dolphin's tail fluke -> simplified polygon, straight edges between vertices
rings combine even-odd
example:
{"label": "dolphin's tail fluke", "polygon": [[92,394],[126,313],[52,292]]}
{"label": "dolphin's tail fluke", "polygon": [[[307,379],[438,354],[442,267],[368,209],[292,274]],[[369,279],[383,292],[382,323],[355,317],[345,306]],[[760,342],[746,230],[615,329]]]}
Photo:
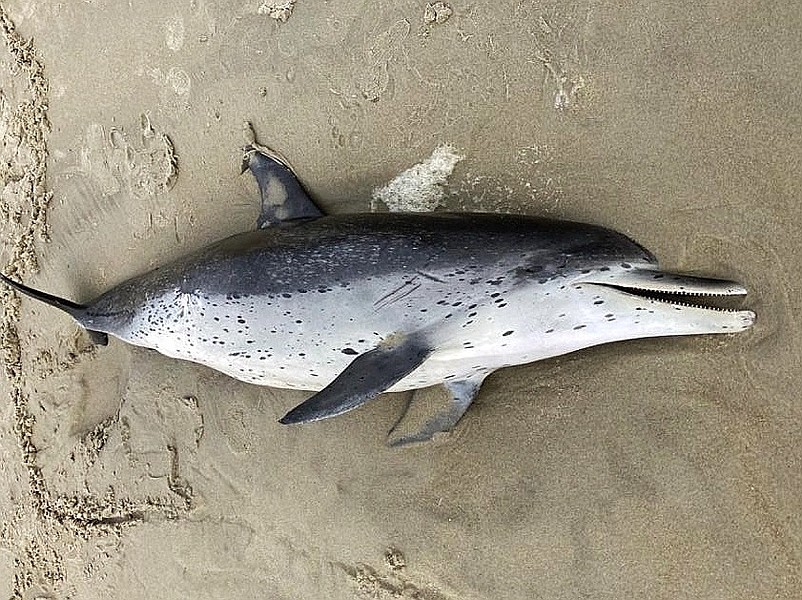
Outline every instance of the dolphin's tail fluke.
{"label": "dolphin's tail fluke", "polygon": [[30,297],[62,310],[66,312],[77,319],[87,308],[86,306],[34,289],[16,281],[0,273],[0,280],[26,296]]}

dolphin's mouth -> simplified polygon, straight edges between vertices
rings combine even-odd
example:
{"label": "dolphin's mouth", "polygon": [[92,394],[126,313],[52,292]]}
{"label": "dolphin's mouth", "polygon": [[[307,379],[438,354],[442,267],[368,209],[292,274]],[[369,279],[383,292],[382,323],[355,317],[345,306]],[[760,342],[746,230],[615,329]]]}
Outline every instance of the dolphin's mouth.
{"label": "dolphin's mouth", "polygon": [[606,288],[634,297],[649,301],[667,304],[677,307],[689,307],[724,312],[734,312],[740,310],[740,301],[747,293],[746,288],[736,282],[668,273],[646,268],[633,268],[623,271],[613,272],[601,277],[595,276],[582,282]]}
{"label": "dolphin's mouth", "polygon": [[688,307],[723,312],[736,312],[741,310],[740,304],[746,293],[745,288],[736,291],[716,292],[702,292],[645,288],[594,282],[592,285],[596,285],[610,289],[635,297],[681,307]]}

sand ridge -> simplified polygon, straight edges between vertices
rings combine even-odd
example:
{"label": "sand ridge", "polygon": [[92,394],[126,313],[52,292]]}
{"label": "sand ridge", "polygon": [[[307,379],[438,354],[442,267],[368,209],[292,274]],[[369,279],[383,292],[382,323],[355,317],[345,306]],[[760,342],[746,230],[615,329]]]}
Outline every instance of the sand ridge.
{"label": "sand ridge", "polygon": [[[181,509],[171,500],[148,499],[139,501],[115,496],[112,486],[104,496],[87,493],[65,493],[55,489],[43,474],[34,430],[37,424],[27,380],[32,375],[24,369],[21,347],[20,312],[21,301],[12,291],[2,289],[4,311],[0,325],[4,371],[13,407],[13,423],[10,427],[16,440],[23,469],[16,471],[23,491],[14,506],[6,507],[7,519],[0,534],[0,543],[11,549],[15,557],[11,598],[28,598],[32,590],[68,597],[72,595],[63,549],[95,535],[118,537],[124,527],[154,514],[174,519]],[[0,32],[14,65],[18,82],[14,87],[19,96],[0,96],[0,105],[7,170],[3,175],[2,213],[6,216],[4,239],[11,255],[3,270],[7,275],[23,280],[40,269],[36,243],[48,240],[47,210],[53,194],[47,190],[46,167],[48,152],[46,137],[50,127],[47,116],[48,86],[44,66],[32,41],[20,37],[4,7],[0,4]],[[114,418],[109,417],[81,435],[76,444],[77,460],[90,466],[104,446]],[[85,355],[96,350],[81,336],[82,346],[69,353],[65,359],[54,358],[47,350],[41,351],[34,360],[38,367],[40,378],[51,376],[56,371],[69,369]],[[174,473],[171,485],[180,487],[178,475]],[[177,494],[187,496],[184,489]]]}

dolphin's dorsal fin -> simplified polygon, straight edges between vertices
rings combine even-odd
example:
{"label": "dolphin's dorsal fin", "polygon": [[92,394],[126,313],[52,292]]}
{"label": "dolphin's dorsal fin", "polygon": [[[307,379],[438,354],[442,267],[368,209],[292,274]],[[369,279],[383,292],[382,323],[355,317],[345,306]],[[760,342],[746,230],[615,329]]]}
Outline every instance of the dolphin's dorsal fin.
{"label": "dolphin's dorsal fin", "polygon": [[431,353],[432,349],[422,340],[413,335],[398,334],[390,337],[378,347],[359,356],[329,385],[306,401],[294,408],[279,421],[283,424],[305,423],[329,418],[352,410],[373,399],[409,374],[422,364]]}
{"label": "dolphin's dorsal fin", "polygon": [[245,147],[242,170],[249,169],[255,178],[259,188],[261,197],[261,212],[257,222],[257,228],[263,228],[289,220],[320,217],[324,214],[309,197],[286,160],[276,152],[256,142],[251,128],[251,143]]}
{"label": "dolphin's dorsal fin", "polygon": [[442,388],[439,386],[431,388],[414,390],[404,413],[389,433],[387,441],[389,446],[396,447],[412,445],[430,441],[438,434],[452,431],[469,407],[477,395],[487,373],[477,373],[469,377],[456,381],[447,381]]}

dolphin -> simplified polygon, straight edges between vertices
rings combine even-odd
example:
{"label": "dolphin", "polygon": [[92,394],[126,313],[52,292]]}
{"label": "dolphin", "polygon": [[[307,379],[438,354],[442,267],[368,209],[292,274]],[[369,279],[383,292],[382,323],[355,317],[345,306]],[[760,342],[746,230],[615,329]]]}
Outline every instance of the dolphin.
{"label": "dolphin", "polygon": [[250,169],[260,189],[262,209],[254,230],[235,235],[120,284],[83,305],[30,288],[3,275],[2,280],[24,294],[67,312],[101,344],[107,335],[169,356],[196,362],[252,384],[317,392],[279,420],[284,424],[305,423],[333,417],[359,407],[384,392],[410,390],[444,384],[451,402],[396,444],[420,442],[454,428],[476,396],[484,379],[499,368],[524,364],[615,341],[650,337],[707,334],[733,334],[751,327],[755,313],[703,305],[702,300],[746,295],[746,289],[737,283],[663,272],[651,252],[621,233],[598,226],[519,215],[482,213],[324,214],[305,191],[286,159],[253,141],[246,149],[242,170]]}

